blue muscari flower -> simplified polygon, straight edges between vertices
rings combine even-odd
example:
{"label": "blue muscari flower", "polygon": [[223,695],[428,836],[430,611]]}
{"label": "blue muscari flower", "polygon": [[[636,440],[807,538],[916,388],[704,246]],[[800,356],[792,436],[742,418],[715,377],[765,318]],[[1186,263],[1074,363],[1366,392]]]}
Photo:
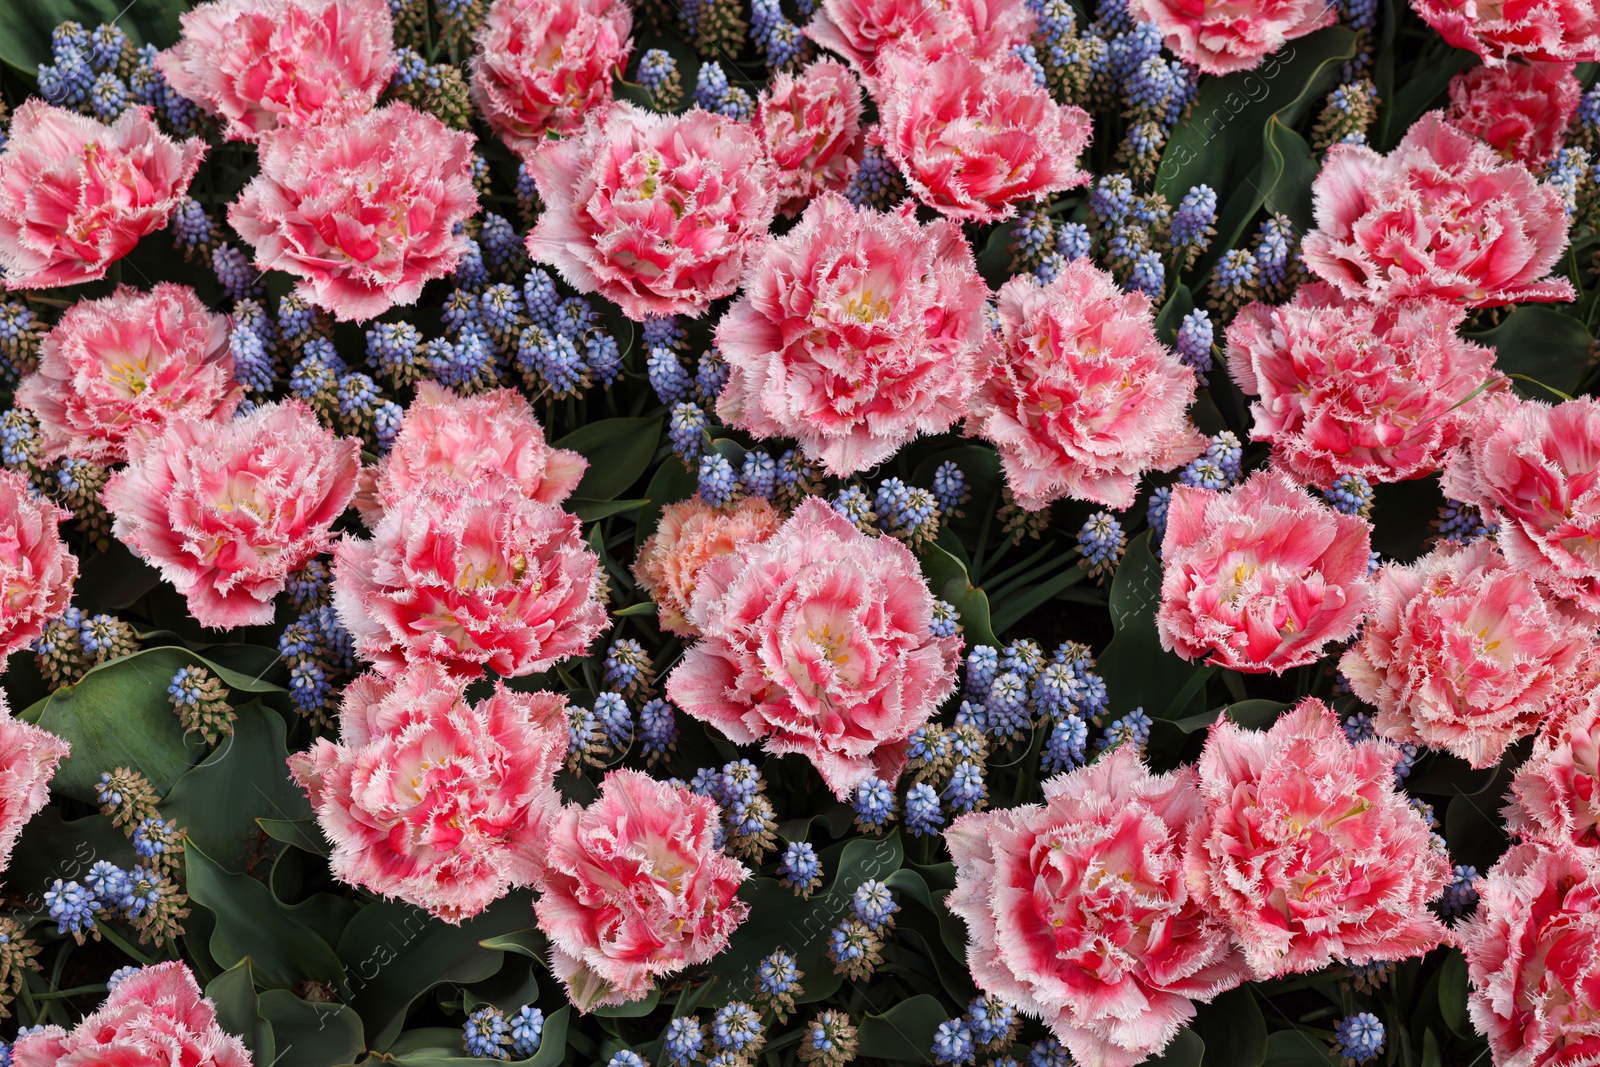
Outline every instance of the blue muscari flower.
{"label": "blue muscari flower", "polygon": [[107,122],[114,120],[130,103],[127,87],[123,80],[111,72],[99,74],[91,87],[91,104],[96,117]]}
{"label": "blue muscari flower", "polygon": [[783,14],[779,0],[753,0],[750,27],[751,39],[765,57],[769,68],[781,68],[793,63],[802,56],[804,48],[804,39],[798,27]]}
{"label": "blue muscari flower", "polygon": [[982,698],[986,697],[999,671],[999,652],[991,646],[978,645],[969,651],[966,663],[966,675],[963,692]]}
{"label": "blue muscari flower", "polygon": [[525,1059],[531,1057],[540,1047],[544,1025],[544,1016],[541,1010],[530,1005],[523,1005],[508,1021],[509,1031],[511,1039],[511,1054],[514,1059]]}
{"label": "blue muscari flower", "polygon": [[686,1067],[697,1058],[704,1044],[704,1034],[696,1016],[674,1018],[669,1022],[663,1038],[663,1049],[668,1062],[676,1067]]}
{"label": "blue muscari flower", "polygon": [[487,285],[489,281],[488,271],[484,261],[481,246],[477,240],[468,234],[464,238],[463,249],[451,278],[459,288],[471,291]]}
{"label": "blue muscari flower", "polygon": [[1148,742],[1153,723],[1142,707],[1133,710],[1114,720],[1106,726],[1097,747],[1103,750],[1117,744],[1127,742],[1142,749]]}
{"label": "blue muscari flower", "polygon": [[795,958],[787,952],[778,950],[763,958],[757,966],[757,989],[768,996],[780,997],[793,993],[798,986],[799,972]]}
{"label": "blue muscari flower", "polygon": [[914,782],[907,792],[904,805],[906,830],[911,834],[918,836],[938,833],[945,820],[939,804],[939,796],[927,782]]}
{"label": "blue muscari flower", "polygon": [[150,869],[142,866],[131,869],[128,873],[131,890],[131,895],[124,907],[126,917],[130,919],[137,918],[147,910],[153,908],[160,902],[162,881]]}
{"label": "blue muscari flower", "polygon": [[1028,1067],[1073,1067],[1071,1056],[1058,1040],[1052,1037],[1035,1042],[1030,1048],[1028,1054]]}
{"label": "blue muscari flower", "polygon": [[1216,193],[1208,186],[1202,184],[1191,188],[1183,197],[1172,217],[1170,232],[1172,242],[1175,247],[1204,249],[1209,242],[1211,229],[1216,221],[1218,202]]}
{"label": "blue muscari flower", "polygon": [[729,805],[743,801],[748,802],[759,793],[761,781],[759,770],[747,758],[727,763],[719,773],[721,778],[721,791],[718,795],[724,805]]}
{"label": "blue muscari flower", "polygon": [[930,633],[935,637],[942,638],[956,636],[960,629],[959,615],[954,606],[941,599],[934,599],[930,622]]}
{"label": "blue muscari flower", "polygon": [[965,475],[955,461],[945,461],[935,469],[932,480],[932,491],[939,506],[947,512],[953,512],[959,509],[970,496]]}
{"label": "blue muscari flower", "polygon": [[609,645],[603,664],[606,683],[618,690],[628,689],[638,681],[641,675],[641,668],[649,666],[649,657],[637,640],[620,638]]}
{"label": "blue muscari flower", "polygon": [[746,454],[742,462],[739,480],[739,488],[746,495],[767,498],[773,495],[776,489],[777,479],[777,465],[770,455],[760,450],[752,450]]}
{"label": "blue muscari flower", "polygon": [[648,1067],[646,1061],[637,1053],[629,1049],[623,1049],[615,1053],[608,1062],[608,1067]]}
{"label": "blue muscari flower", "polygon": [[1037,642],[1030,639],[1019,639],[1008,644],[1002,652],[998,664],[999,670],[1017,674],[1023,681],[1028,682],[1034,679],[1047,662],[1045,655]]}
{"label": "blue muscari flower", "polygon": [[199,201],[191,197],[184,199],[171,217],[169,228],[175,244],[180,250],[200,247],[214,236],[212,221]]}
{"label": "blue muscari flower", "polygon": [[813,846],[807,842],[790,842],[783,852],[777,872],[780,880],[791,887],[804,888],[813,884],[821,875],[820,860]]}
{"label": "blue muscari flower", "polygon": [[563,302],[553,279],[543,268],[534,267],[525,276],[523,287],[523,297],[527,312],[534,322],[553,328]]}
{"label": "blue muscari flower", "polygon": [[709,421],[705,411],[696,404],[689,402],[682,402],[673,406],[668,428],[668,437],[674,452],[688,462],[692,462],[700,457],[705,447],[705,436]]}
{"label": "blue muscari flower", "polygon": [[1077,707],[1077,701],[1084,688],[1081,669],[1077,664],[1053,661],[1044,666],[1033,682],[1031,698],[1038,710],[1043,714],[1053,716],[1073,710]]}
{"label": "blue muscari flower", "polygon": [[140,972],[143,968],[136,965],[125,965],[114,970],[107,979],[107,988],[108,994],[114,992],[116,988],[122,981]]}
{"label": "blue muscari flower", "polygon": [[1011,230],[1011,242],[1014,260],[1036,261],[1052,249],[1054,240],[1054,225],[1043,204],[1023,210],[1019,215]]}
{"label": "blue muscari flower", "polygon": [[[1159,132],[1169,112],[1169,105],[1173,98],[1184,91],[1183,82],[1178,65],[1154,54],[1144,56],[1123,83],[1124,93],[1130,106],[1156,118]],[[1153,30],[1153,24],[1144,24]]]}
{"label": "blue muscari flower", "polygon": [[235,378],[249,390],[259,393],[266,393],[274,388],[277,378],[276,362],[269,352],[257,326],[237,322],[230,333],[229,341],[230,351],[233,357]]}
{"label": "blue muscari flower", "polygon": [[1264,284],[1274,287],[1282,286],[1287,279],[1292,251],[1293,225],[1285,218],[1274,216],[1264,221],[1259,230],[1259,243],[1255,252],[1255,260],[1259,277]]}
{"label": "blue muscari flower", "polygon": [[96,786],[97,800],[101,806],[121,806],[124,797],[112,785],[113,777],[111,772],[102,772]]}
{"label": "blue muscari flower", "polygon": [[912,533],[937,515],[937,502],[929,491],[912,489],[899,478],[889,478],[879,485],[875,495],[873,509],[877,514],[884,531]]}
{"label": "blue muscari flower", "polygon": [[1444,540],[1460,544],[1466,544],[1493,533],[1496,527],[1485,523],[1479,511],[1471,505],[1447,499],[1440,513],[1439,532]]}
{"label": "blue muscari flower", "polygon": [[895,796],[889,783],[875,776],[869,776],[857,786],[852,803],[857,823],[866,828],[880,828],[892,821],[895,815]]}
{"label": "blue muscari flower", "polygon": [[1342,723],[1343,732],[1352,744],[1372,739],[1376,737],[1375,727],[1371,716],[1364,712],[1358,711],[1346,717]]}
{"label": "blue muscari flower", "polygon": [[1087,257],[1090,253],[1092,239],[1088,229],[1081,223],[1068,221],[1059,224],[1056,231],[1055,251],[1068,262]]}
{"label": "blue muscari flower", "polygon": [[857,526],[871,523],[875,515],[871,501],[859,486],[850,485],[843,488],[838,495],[831,503],[833,510]]}
{"label": "blue muscari flower", "polygon": [[1352,29],[1369,31],[1374,28],[1376,21],[1377,0],[1340,0],[1339,7]]}
{"label": "blue muscari flower", "polygon": [[1258,275],[1258,261],[1247,252],[1241,249],[1234,249],[1220,259],[1213,270],[1212,287],[1217,290],[1223,292],[1248,289],[1256,283]]}
{"label": "blue muscari flower", "polygon": [[869,879],[861,884],[851,897],[851,915],[872,931],[879,931],[889,925],[894,914],[900,910],[891,891],[885,883],[876,879]]}
{"label": "blue muscari flower", "polygon": [[976,1043],[981,1046],[993,1044],[1011,1034],[1017,1022],[1016,1012],[1010,1005],[994,996],[984,996],[971,1001],[965,1020]]}
{"label": "blue muscari flower", "polygon": [[117,67],[121,60],[129,40],[125,32],[119,27],[113,24],[100,24],[89,34],[87,42],[84,46],[90,66],[97,71],[112,71]]}
{"label": "blue muscari flower", "polygon": [[1126,546],[1126,537],[1118,519],[1108,511],[1100,510],[1090,515],[1078,533],[1077,543],[1082,555],[1082,561],[1094,575],[1114,569]]}
{"label": "blue muscari flower", "polygon": [[178,828],[175,820],[164,822],[158,817],[148,817],[135,829],[132,838],[135,851],[141,858],[151,859],[170,851],[178,839]]}
{"label": "blue muscari flower", "polygon": [[1021,43],[1013,46],[1012,53],[1030,72],[1033,76],[1036,86],[1041,89],[1048,89],[1048,76],[1039,58],[1034,45],[1027,43]]}
{"label": "blue muscari flower", "polygon": [[700,402],[710,404],[716,400],[726,384],[730,372],[727,364],[721,357],[719,352],[714,347],[699,356],[695,378],[695,391]]}
{"label": "blue muscari flower", "polygon": [[54,64],[39,66],[37,74],[40,93],[45,99],[58,106],[75,109],[87,101],[95,76],[85,57],[77,49],[65,52],[57,51]]}
{"label": "blue muscari flower", "polygon": [[1232,483],[1226,473],[1210,456],[1202,455],[1189,463],[1179,474],[1179,482],[1187,486],[1212,490],[1224,490]]}
{"label": "blue muscari flower", "polygon": [[213,250],[211,258],[212,268],[224,290],[231,299],[237,300],[259,296],[262,291],[261,275],[242,252],[232,245],[220,244]]}
{"label": "blue muscari flower", "polygon": [[592,330],[584,337],[585,359],[590,372],[602,386],[609,386],[621,375],[623,368],[622,355],[615,336],[603,330]]}
{"label": "blue muscari flower", "polygon": [[726,806],[728,802],[725,792],[725,777],[720,769],[713,767],[700,767],[691,778],[688,787],[695,794],[712,798],[718,801],[719,805]]}
{"label": "blue muscari flower", "polygon": [[1479,876],[1477,869],[1470,865],[1457,865],[1452,868],[1450,882],[1445,886],[1441,900],[1441,909],[1446,917],[1453,917],[1470,913],[1476,908],[1479,896],[1476,886]]}
{"label": "blue muscari flower", "polygon": [[99,903],[101,910],[125,910],[135,905],[135,888],[128,872],[112,863],[102,860],[95,863],[84,878],[84,885]]}
{"label": "blue muscari flower", "polygon": [[1588,153],[1582,148],[1570,147],[1559,150],[1548,166],[1543,179],[1561,193],[1564,206],[1569,218],[1575,215],[1577,208],[1577,193],[1588,169],[1589,159]]}
{"label": "blue muscari flower", "polygon": [[1367,515],[1370,511],[1373,501],[1373,489],[1370,483],[1363,477],[1351,474],[1340,477],[1328,488],[1323,491],[1323,496],[1335,510],[1347,515]]}
{"label": "blue muscari flower", "polygon": [[598,719],[592,710],[572,705],[568,710],[569,753],[584,753],[598,747],[603,743],[603,732]]}
{"label": "blue muscari flower", "polygon": [[684,400],[691,394],[692,380],[673,349],[663,345],[653,345],[648,350],[646,369],[649,383],[663,404],[672,405]]}
{"label": "blue muscari flower", "polygon": [[378,451],[383,454],[390,450],[399,431],[404,412],[395,401],[386,400],[379,403],[373,413],[374,434]]}
{"label": "blue muscari flower", "polygon": [[714,506],[722,506],[731,500],[737,488],[737,481],[731,465],[727,458],[715,451],[705,455],[699,464],[698,479],[699,492],[703,500]]}
{"label": "blue muscari flower", "polygon": [[749,1048],[762,1038],[763,1029],[758,1012],[747,1003],[736,1001],[727,1004],[717,1011],[713,1019],[711,1030],[714,1043],[718,1048],[741,1052]]}
{"label": "blue muscari flower", "polygon": [[633,734],[633,723],[631,713],[624,699],[618,693],[602,693],[597,696],[594,702],[593,711],[608,744],[618,750],[626,749],[631,742]]}
{"label": "blue muscari flower", "polygon": [[1224,431],[1210,438],[1204,457],[1217,467],[1230,485],[1238,482],[1242,474],[1242,444],[1237,436],[1230,431]]}
{"label": "blue muscari flower", "polygon": [[1046,773],[1053,774],[1082,764],[1085,758],[1087,739],[1087,723],[1077,715],[1069,713],[1056,723],[1046,741],[1041,758],[1042,766]]}
{"label": "blue muscari flower", "polygon": [[962,760],[953,769],[951,779],[943,791],[942,798],[946,806],[953,812],[964,812],[976,810],[987,796],[981,765],[970,760]]}
{"label": "blue muscari flower", "polygon": [[503,216],[492,212],[485,212],[478,239],[486,263],[497,270],[502,270],[514,263],[519,262],[524,252],[523,241],[513,224]]}
{"label": "blue muscari flower", "polygon": [[523,311],[522,297],[517,289],[505,283],[498,283],[488,287],[479,297],[476,303],[480,318],[492,337],[503,338],[514,334],[519,324],[518,320]]}
{"label": "blue muscari flower", "polygon": [[922,763],[936,763],[948,749],[948,738],[936,724],[934,727],[922,726],[915,729],[907,740],[907,755],[910,760]]}
{"label": "blue muscari flower", "polygon": [[1157,544],[1164,536],[1167,519],[1167,513],[1170,502],[1171,489],[1167,486],[1161,486],[1153,490],[1147,504],[1146,519]]}
{"label": "blue muscari flower", "polygon": [[1414,766],[1418,754],[1417,745],[1410,743],[1399,743],[1394,746],[1400,750],[1400,756],[1395,765],[1395,774],[1397,782],[1403,782],[1410,774]]}
{"label": "blue muscari flower", "polygon": [[642,755],[662,757],[676,741],[677,731],[672,705],[662,699],[654,699],[643,705],[639,713],[638,738]]}
{"label": "blue muscari flower", "polygon": [[472,1012],[463,1026],[463,1046],[470,1056],[480,1058],[509,1059],[507,1048],[510,1042],[509,1028],[503,1015],[491,1005]]}
{"label": "blue muscari flower", "polygon": [[356,419],[370,412],[378,400],[378,388],[372,378],[364,373],[357,372],[341,376],[336,389],[336,398],[340,415],[346,419]]}
{"label": "blue muscari flower", "polygon": [[1132,205],[1134,196],[1132,184],[1124,174],[1114,173],[1100,177],[1089,194],[1089,208],[1102,226],[1112,226],[1124,219]]}
{"label": "blue muscari flower", "polygon": [[653,95],[658,95],[669,88],[677,72],[677,65],[673,55],[662,49],[649,49],[643,53],[639,63],[636,75],[639,84]]}
{"label": "blue muscari flower", "polygon": [[951,1019],[940,1024],[933,1039],[932,1050],[936,1062],[943,1064],[971,1064],[975,1057],[975,1048],[973,1036],[966,1022],[962,1019]]}
{"label": "blue muscari flower", "polygon": [[648,316],[641,326],[641,336],[646,347],[663,347],[678,351],[688,348],[688,338],[681,319],[676,315]]}
{"label": "blue muscari flower", "polygon": [[304,660],[294,665],[290,672],[290,694],[292,702],[303,711],[313,711],[324,706],[330,696],[332,687],[325,670],[314,660]]}
{"label": "blue muscari flower", "polygon": [[1213,367],[1214,328],[1207,309],[1195,309],[1184,316],[1175,334],[1174,347],[1182,362],[1197,372],[1204,382],[1204,375]]}
{"label": "blue muscari flower", "polygon": [[167,689],[169,696],[177,703],[186,705],[190,707],[197,707],[202,698],[202,694],[192,677],[192,668],[186,666],[178,670],[174,675]]}
{"label": "blue muscari flower", "polygon": [[745,121],[753,114],[754,103],[748,92],[741,87],[730,85],[726,73],[719,62],[713,60],[702,64],[698,73],[693,98],[695,103],[707,111],[740,121]]}
{"label": "blue muscari flower", "polygon": [[1376,1058],[1384,1048],[1385,1034],[1384,1027],[1375,1015],[1368,1012],[1362,1012],[1342,1018],[1334,1027],[1334,1048],[1346,1061],[1359,1064],[1368,1062]]}
{"label": "blue muscari flower", "polygon": [[1032,717],[1028,705],[1028,683],[1022,676],[1012,671],[1005,671],[997,676],[991,685],[984,703],[986,714],[984,726],[985,732],[998,736],[1014,735],[1025,729]]}
{"label": "blue muscari flower", "polygon": [[892,205],[892,200],[900,189],[901,181],[899,169],[885,154],[881,145],[869,144],[864,147],[860,166],[845,191],[846,198],[856,207],[872,207],[884,211]]}
{"label": "blue muscari flower", "polygon": [[44,899],[50,918],[56,921],[58,933],[68,933],[79,934],[95,926],[94,915],[99,905],[92,892],[77,882],[55,879],[52,888],[45,892]]}
{"label": "blue muscari flower", "polygon": [[7,466],[16,466],[28,461],[31,446],[37,441],[37,433],[30,424],[22,420],[16,420],[14,423],[0,427],[0,461]]}
{"label": "blue muscari flower", "polygon": [[418,52],[409,48],[400,48],[394,53],[397,63],[390,85],[397,88],[409,85],[426,75],[428,66],[426,59]]}
{"label": "blue muscari flower", "polygon": [[828,936],[828,954],[837,964],[846,965],[862,958],[867,954],[868,942],[860,933],[859,928],[852,929],[852,925],[847,919],[832,929]]}

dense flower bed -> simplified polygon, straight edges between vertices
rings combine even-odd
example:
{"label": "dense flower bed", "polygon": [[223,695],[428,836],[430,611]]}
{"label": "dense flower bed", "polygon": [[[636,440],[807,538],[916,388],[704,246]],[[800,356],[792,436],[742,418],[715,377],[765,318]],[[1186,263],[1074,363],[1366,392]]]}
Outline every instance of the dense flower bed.
{"label": "dense flower bed", "polygon": [[0,1067],[446,1067],[483,1059],[547,1067],[841,1067],[852,1062],[991,1067],[1590,1067],[1600,1059],[1600,8],[1586,0],[386,0],[213,0],[184,4],[30,0],[0,21]]}

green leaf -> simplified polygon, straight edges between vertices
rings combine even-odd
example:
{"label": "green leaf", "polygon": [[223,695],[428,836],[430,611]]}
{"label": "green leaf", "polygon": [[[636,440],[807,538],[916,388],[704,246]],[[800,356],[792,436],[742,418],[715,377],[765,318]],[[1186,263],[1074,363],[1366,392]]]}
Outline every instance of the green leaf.
{"label": "green leaf", "polygon": [[1286,154],[1283,142],[1276,139],[1269,126],[1274,119],[1287,131],[1299,126],[1317,100],[1333,86],[1344,63],[1356,55],[1357,39],[1351,30],[1336,25],[1293,41],[1252,70],[1202,80],[1194,105],[1174,129],[1164,149],[1155,188],[1175,205],[1192,186],[1205,183],[1226,199],[1209,259],[1234,247],[1262,202],[1273,172],[1262,168],[1276,142],[1280,155]]}
{"label": "green leaf", "polygon": [[218,1025],[225,1031],[242,1039],[256,1063],[275,1063],[275,1036],[269,1022],[261,1015],[251,960],[245,957],[206,985],[204,992],[216,1005]]}
{"label": "green leaf", "polygon": [[1119,713],[1141,706],[1153,717],[1162,715],[1202,665],[1191,664],[1162,649],[1155,622],[1162,580],[1162,566],[1150,550],[1150,535],[1148,531],[1133,540],[1110,586],[1109,605],[1115,635],[1097,662],[1097,671],[1106,682],[1112,712]]}
{"label": "green leaf", "polygon": [[1206,1052],[1206,1045],[1203,1039],[1191,1029],[1184,1028],[1178,1032],[1171,1043],[1158,1055],[1144,1062],[1151,1067],[1200,1067]]}
{"label": "green leaf", "polygon": [[173,787],[162,807],[164,816],[175,819],[208,856],[229,870],[242,871],[250,862],[258,847],[256,820],[262,818],[292,822],[311,818],[311,809],[303,791],[290,780],[287,769],[286,728],[283,719],[254,700],[238,708],[233,736],[223,739],[207,759],[184,774]]}
{"label": "green leaf", "polygon": [[753,878],[744,883],[738,897],[752,906],[748,918],[734,931],[728,947],[712,964],[718,980],[708,999],[708,1008],[753,996],[756,969],[762,959],[779,948],[793,955],[805,977],[801,1002],[811,1003],[830,998],[843,982],[826,955],[826,933],[846,916],[855,890],[868,879],[886,879],[901,866],[903,855],[898,832],[884,837],[856,837],[822,852],[823,872],[832,878],[808,899],[799,899],[789,887],[772,878]]}
{"label": "green leaf", "polygon": [[504,952],[482,946],[481,941],[526,928],[532,907],[530,893],[518,891],[503,897],[483,912],[457,926],[435,919],[418,907],[395,901],[375,901],[362,909],[347,926],[338,944],[338,955],[345,963],[352,996],[346,1001],[362,1016],[371,1048],[386,1049],[398,1035],[411,1004],[442,982],[471,983],[491,977],[504,962]]}
{"label": "green leaf", "polygon": [[342,1004],[306,1002],[286,990],[266,990],[259,998],[260,1012],[271,1024],[277,1058],[265,1060],[257,1058],[256,1063],[269,1063],[274,1067],[333,1067],[354,1062],[365,1048],[360,1017],[350,1008]]}
{"label": "green leaf", "polygon": [[[1512,310],[1499,325],[1488,331],[1467,335],[1470,339],[1496,348],[1496,367],[1508,374],[1518,374],[1570,395],[1578,388],[1588,367],[1590,347],[1594,339],[1579,320],[1547,306],[1525,305]],[[1525,382],[1517,381],[1514,388],[1526,397],[1550,401],[1555,399],[1547,392]]]}
{"label": "green leaf", "polygon": [[649,499],[615,500],[594,500],[571,498],[564,502],[564,506],[585,523],[595,521],[640,508],[649,503]]}
{"label": "green leaf", "polygon": [[656,530],[662,508],[666,505],[689,499],[698,489],[697,475],[690,471],[674,456],[661,463],[654,472],[645,490],[645,496],[649,502],[640,509],[635,536],[635,547],[640,546]]}
{"label": "green leaf", "polygon": [[950,1013],[937,997],[920,993],[897,1004],[886,1012],[864,1014],[858,1029],[858,1056],[918,1063],[933,1063],[932,1042],[938,1027],[949,1019]]}
{"label": "green leaf", "polygon": [[144,0],[126,5],[116,0],[23,0],[0,5],[0,60],[30,76],[34,75],[38,66],[52,61],[50,35],[53,28],[65,21],[77,21],[90,30],[102,23],[115,24],[127,32],[135,45],[150,44],[165,48],[175,42],[179,34],[179,16],[189,5],[182,0]]}
{"label": "green leaf", "polygon": [[547,959],[549,954],[548,940],[544,933],[536,927],[530,927],[526,929],[483,939],[479,943],[484,948],[517,954],[540,961]]}
{"label": "green leaf", "polygon": [[255,823],[272,839],[293,846],[309,853],[326,857],[331,851],[331,845],[322,834],[315,820],[311,818],[292,820],[257,818]]}
{"label": "green leaf", "polygon": [[1210,1004],[1200,1005],[1191,1029],[1204,1041],[1204,1067],[1261,1067],[1266,1058],[1268,1036],[1265,1021],[1254,994],[1247,985],[1219,995]]}
{"label": "green leaf", "polygon": [[582,500],[595,501],[613,500],[635,483],[646,471],[653,459],[661,430],[661,420],[657,418],[612,418],[589,423],[554,443],[556,447],[577,451],[589,459],[590,465],[572,496]]}
{"label": "green leaf", "polygon": [[4,875],[5,894],[30,910],[43,909],[42,895],[56,880],[81,880],[96,862],[104,860],[126,869],[144,863],[136,857],[132,844],[121,828],[114,827],[110,820],[97,814],[74,820],[65,820],[60,806],[50,805],[26,822]]}
{"label": "green leaf", "polygon": [[203,662],[200,657],[181,648],[161,647],[138,652],[92,669],[76,684],[63,686],[22,713],[22,717],[69,741],[73,752],[60,766],[51,784],[52,789],[83,802],[97,805],[96,787],[101,773],[124,765],[144,774],[158,794],[166,794],[204,748],[200,741],[187,739],[166,691],[178,668]]}
{"label": "green leaf", "polygon": [[951,604],[957,611],[969,645],[1000,645],[991,624],[988,600],[982,589],[975,587],[971,584],[966,566],[952,554],[935,543],[928,543],[917,550],[918,558],[933,595]]}
{"label": "green leaf", "polygon": [[1267,1041],[1267,1067],[1339,1067],[1339,1061],[1334,1057],[1328,1044],[1299,1030],[1283,1030],[1271,1034]]}
{"label": "green leaf", "polygon": [[1440,1012],[1445,1024],[1458,1036],[1470,1038],[1474,1035],[1474,1029],[1468,1013],[1469,974],[1466,962],[1460,950],[1451,948],[1440,967],[1438,996]]}
{"label": "green leaf", "polygon": [[1268,121],[1264,142],[1265,150],[1265,179],[1261,191],[1261,202],[1270,212],[1287,216],[1302,234],[1314,227],[1312,184],[1320,170],[1320,166],[1307,143],[1300,134],[1282,124],[1276,116]]}
{"label": "green leaf", "polygon": [[266,885],[249,876],[228,871],[191,843],[184,853],[188,892],[194,902],[212,911],[217,924],[208,945],[213,958],[223,967],[232,967],[247,956],[253,960],[260,981],[269,987],[290,988],[307,979],[344,985],[344,968],[331,947],[312,928],[280,908]]}
{"label": "green leaf", "polygon": [[600,1018],[636,1018],[646,1016],[653,1012],[660,1002],[660,993],[658,988],[652,988],[648,996],[641,1000],[628,1002],[618,1005],[598,1007],[591,1013]]}

